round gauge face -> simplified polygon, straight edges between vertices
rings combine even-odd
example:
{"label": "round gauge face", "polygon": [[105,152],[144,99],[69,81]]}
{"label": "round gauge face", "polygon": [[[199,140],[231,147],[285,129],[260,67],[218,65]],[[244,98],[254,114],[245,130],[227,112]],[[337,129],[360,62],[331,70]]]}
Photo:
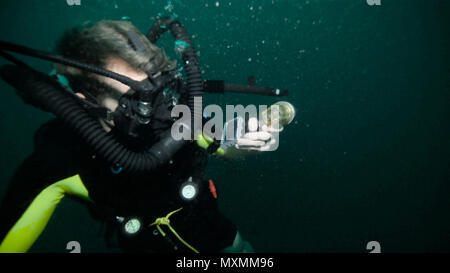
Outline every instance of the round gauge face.
{"label": "round gauge face", "polygon": [[195,185],[191,184],[184,184],[186,185],[182,186],[181,193],[182,197],[189,200],[194,198],[195,197],[197,193],[197,189],[196,189]]}
{"label": "round gauge face", "polygon": [[141,224],[139,220],[134,218],[127,221],[127,223],[125,225],[125,231],[130,234],[134,234],[138,232],[141,226]]}

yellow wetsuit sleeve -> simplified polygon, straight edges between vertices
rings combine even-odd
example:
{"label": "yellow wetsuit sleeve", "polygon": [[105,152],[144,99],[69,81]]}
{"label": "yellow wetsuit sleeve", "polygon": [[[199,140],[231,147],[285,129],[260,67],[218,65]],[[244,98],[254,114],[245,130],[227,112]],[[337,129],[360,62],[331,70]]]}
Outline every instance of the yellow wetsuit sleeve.
{"label": "yellow wetsuit sleeve", "polygon": [[76,175],[57,182],[49,186],[37,195],[30,205],[8,233],[0,245],[0,253],[22,253],[27,252],[43,231],[50,219],[56,207],[66,194],[74,195],[83,199],[91,201],[88,191],[84,185],[79,175]]}

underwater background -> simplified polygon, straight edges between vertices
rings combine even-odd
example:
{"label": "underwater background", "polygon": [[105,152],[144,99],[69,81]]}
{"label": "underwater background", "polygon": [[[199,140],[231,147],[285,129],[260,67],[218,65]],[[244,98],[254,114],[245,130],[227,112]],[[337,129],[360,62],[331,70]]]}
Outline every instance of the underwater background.
{"label": "underwater background", "polygon": [[[255,75],[257,85],[289,89],[290,96],[282,99],[291,102],[297,109],[296,119],[280,134],[280,146],[277,151],[250,156],[243,160],[227,162],[211,158],[206,175],[217,183],[220,210],[235,223],[246,240],[250,241],[257,252],[370,252],[365,247],[370,240],[380,242],[382,252],[450,252],[450,63],[449,0],[380,0],[380,5],[368,5],[374,0],[269,0],[251,1],[239,0],[217,1],[183,0],[80,0],[80,5],[69,5],[73,0],[1,0],[0,5],[0,39],[52,52],[57,38],[68,28],[104,19],[129,20],[145,34],[159,15],[173,15],[185,25],[197,49],[204,79],[222,79],[230,83],[246,84],[248,76]],[[32,150],[34,131],[53,116],[23,103],[11,87],[0,81],[0,197],[2,199],[14,171]],[[56,210],[49,225],[29,252],[68,252],[65,245],[70,241],[80,241],[82,252],[117,252],[107,248],[100,233],[100,224],[92,220],[87,208],[70,198],[65,198]],[[277,98],[237,94],[206,95],[204,104],[273,104]],[[26,57],[21,58],[41,71],[50,72],[52,68],[50,63]],[[174,59],[172,36],[166,34],[158,44]]]}

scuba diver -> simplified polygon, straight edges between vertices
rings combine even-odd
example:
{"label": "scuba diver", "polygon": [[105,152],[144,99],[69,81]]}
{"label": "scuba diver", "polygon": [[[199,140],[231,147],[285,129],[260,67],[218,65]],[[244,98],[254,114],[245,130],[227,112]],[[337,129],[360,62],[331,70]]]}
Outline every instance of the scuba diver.
{"label": "scuba diver", "polygon": [[[274,144],[271,127],[261,126],[256,118],[245,119],[245,133],[231,146],[222,145],[224,141],[198,132],[188,126],[189,134],[197,136],[196,140],[176,140],[169,134],[176,119],[170,115],[174,105],[185,104],[194,113],[192,119],[199,118],[194,106],[194,97],[202,97],[204,92],[216,93],[235,92],[277,96],[287,95],[287,91],[249,85],[232,85],[219,81],[203,81],[191,39],[181,23],[172,18],[165,17],[158,20],[145,36],[128,21],[102,21],[82,30],[75,29],[65,33],[57,45],[58,56],[0,40],[0,55],[13,63],[0,67],[0,77],[13,87],[25,102],[57,116],[41,126],[34,136],[34,151],[16,170],[0,208],[2,218],[0,226],[0,252],[27,252],[45,228],[58,204],[65,195],[75,196],[88,205],[93,216],[106,224],[105,236],[108,247],[118,247],[126,252],[253,252],[252,246],[242,238],[235,225],[218,210],[216,189],[213,180],[205,178],[204,172],[208,155],[229,158],[238,153],[265,151]],[[176,66],[176,61],[170,60],[162,49],[156,46],[157,39],[168,30],[175,38],[175,50],[182,56],[185,78]],[[35,70],[6,51],[54,62],[55,70],[49,75]],[[200,116],[204,123],[207,118]]]}

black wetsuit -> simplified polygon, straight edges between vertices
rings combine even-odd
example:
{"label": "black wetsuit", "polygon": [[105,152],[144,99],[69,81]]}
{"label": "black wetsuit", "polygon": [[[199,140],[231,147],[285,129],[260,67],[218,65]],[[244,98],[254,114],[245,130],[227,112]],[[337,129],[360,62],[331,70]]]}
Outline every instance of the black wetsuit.
{"label": "black wetsuit", "polygon": [[[167,238],[155,235],[156,228],[147,226],[157,218],[165,216],[170,212],[182,207],[184,208],[170,217],[171,224],[183,239],[201,252],[215,252],[231,245],[236,234],[236,227],[217,210],[217,202],[210,191],[208,182],[203,176],[206,157],[205,151],[197,146],[196,143],[189,144],[176,153],[171,161],[154,172],[141,176],[129,175],[124,172],[117,173],[115,166],[109,166],[69,129],[56,119],[43,125],[35,135],[35,150],[20,166],[14,176],[1,207],[2,220],[0,234],[2,239],[38,193],[47,186],[64,178],[79,174],[95,203],[92,211],[109,225],[111,234],[117,234],[120,247],[126,251],[143,251],[170,252],[176,250],[190,252],[167,228]],[[121,236],[120,225],[116,220],[116,215],[125,218],[135,216],[143,220],[145,229],[134,237]],[[198,195],[194,200],[186,201],[180,195],[181,185],[190,178],[198,185]]]}

